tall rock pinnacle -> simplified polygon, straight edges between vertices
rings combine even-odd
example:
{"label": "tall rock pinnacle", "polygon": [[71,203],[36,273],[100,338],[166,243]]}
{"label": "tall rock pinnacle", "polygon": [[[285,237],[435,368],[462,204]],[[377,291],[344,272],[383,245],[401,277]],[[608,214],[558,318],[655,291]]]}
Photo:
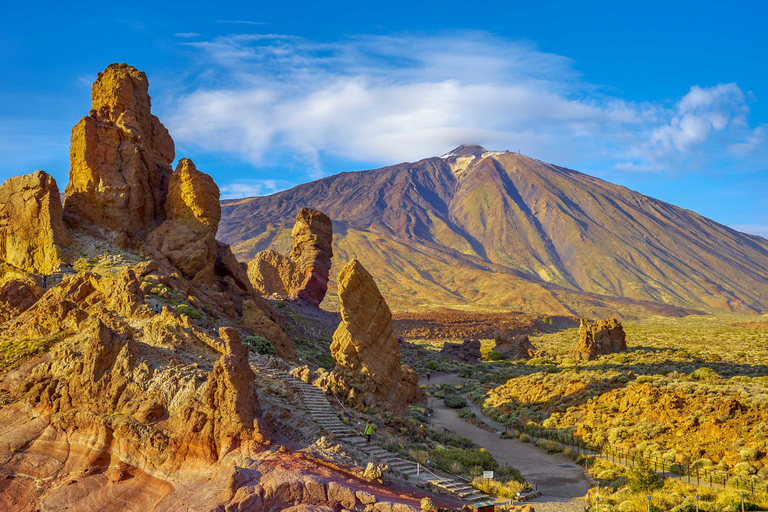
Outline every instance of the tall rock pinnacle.
{"label": "tall rock pinnacle", "polygon": [[122,246],[134,246],[142,240],[150,230],[165,220],[165,204],[175,151],[172,138],[157,117],[151,114],[151,105],[146,74],[127,64],[110,64],[98,77],[92,88],[92,109],[89,115],[80,120],[72,129],[70,156],[70,181],[65,190],[64,219],[68,225],[93,231],[106,235]]}

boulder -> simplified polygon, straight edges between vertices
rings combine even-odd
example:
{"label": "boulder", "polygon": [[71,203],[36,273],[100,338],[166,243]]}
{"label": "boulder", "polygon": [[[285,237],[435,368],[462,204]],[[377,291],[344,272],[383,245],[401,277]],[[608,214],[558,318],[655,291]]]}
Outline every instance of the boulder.
{"label": "boulder", "polygon": [[608,319],[591,322],[585,319],[580,319],[579,340],[573,352],[573,356],[578,359],[585,360],[589,360],[597,358],[598,356],[627,350],[626,336],[621,323],[615,319]]}
{"label": "boulder", "polygon": [[341,271],[338,277],[338,291],[341,304],[341,321],[334,335],[330,350],[336,362],[335,372],[346,381],[351,392],[354,387],[362,391],[361,404],[388,410],[399,415],[407,415],[409,403],[425,401],[426,395],[418,386],[418,378],[414,378],[415,373],[401,366],[398,338],[394,335],[391,313],[373,278],[358,260],[351,260]]}
{"label": "boulder", "polygon": [[460,344],[454,343],[444,343],[440,353],[457,360],[467,362],[476,362],[481,356],[481,344],[479,340],[475,339],[469,339]]}
{"label": "boulder", "polygon": [[292,232],[293,245],[289,257],[295,264],[297,269],[305,277],[295,293],[296,296],[305,300],[318,307],[326,294],[329,275],[331,267],[333,230],[332,222],[328,216],[319,211],[304,207],[298,212]]}
{"label": "boulder", "polygon": [[144,247],[147,252],[157,251],[180,270],[185,277],[209,284],[214,276],[212,271],[216,260],[216,242],[215,237],[221,216],[221,209],[219,201],[219,189],[210,176],[198,170],[190,159],[181,159],[171,177],[165,207],[165,211],[167,220],[150,234]]}
{"label": "boulder", "polygon": [[513,331],[505,330],[497,333],[495,340],[495,345],[493,351],[504,355],[508,359],[529,359],[535,357],[536,353],[535,348],[527,335],[519,335],[515,336]]}
{"label": "boulder", "polygon": [[255,289],[263,294],[268,295],[275,293],[282,295],[293,295],[303,282],[305,276],[297,270],[296,264],[289,257],[282,255],[271,249],[259,252],[248,264],[248,276]]}
{"label": "boulder", "polygon": [[174,143],[167,130],[152,112],[147,78],[144,73],[126,64],[110,64],[94,83],[91,91],[92,105],[90,114],[79,121],[72,130],[70,157],[70,180],[65,190],[64,222],[71,227],[84,229],[112,240],[124,247],[134,247],[144,240],[147,234],[165,220],[165,205],[175,152]]}
{"label": "boulder", "polygon": [[62,209],[58,186],[53,178],[42,170],[31,174],[9,178],[0,187],[0,258],[21,269],[35,273],[49,274],[58,268],[63,256],[63,249],[72,242],[62,219]]}

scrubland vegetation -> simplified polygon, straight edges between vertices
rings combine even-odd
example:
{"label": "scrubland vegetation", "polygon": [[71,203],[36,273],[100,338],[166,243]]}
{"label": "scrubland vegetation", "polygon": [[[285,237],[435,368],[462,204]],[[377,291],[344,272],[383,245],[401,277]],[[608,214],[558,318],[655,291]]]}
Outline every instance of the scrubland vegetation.
{"label": "scrubland vegetation", "polygon": [[[766,318],[719,314],[678,318],[658,318],[624,323],[629,351],[601,357],[592,361],[578,361],[570,354],[578,338],[578,329],[573,328],[539,335],[530,339],[542,356],[526,361],[493,361],[492,341],[483,342],[484,360],[475,366],[463,365],[458,375],[470,379],[459,386],[430,386],[431,395],[443,398],[464,395],[480,406],[489,418],[516,429],[532,425],[566,437],[573,436],[591,445],[631,449],[643,456],[662,461],[674,470],[688,467],[743,485],[755,483],[763,490],[768,476],[768,331]],[[635,510],[632,492],[626,487],[628,479],[615,478],[615,510]],[[729,496],[724,492],[708,495],[706,510],[728,510]],[[660,491],[658,510],[674,510],[662,497],[671,494],[669,481]],[[552,451],[559,443],[540,441],[542,448]]]}

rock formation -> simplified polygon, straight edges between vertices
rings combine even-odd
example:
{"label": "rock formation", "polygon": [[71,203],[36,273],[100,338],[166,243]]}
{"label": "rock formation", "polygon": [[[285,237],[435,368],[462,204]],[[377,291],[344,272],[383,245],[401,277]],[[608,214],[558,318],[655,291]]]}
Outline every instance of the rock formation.
{"label": "rock formation", "polygon": [[578,359],[585,360],[589,360],[594,359],[599,356],[626,350],[626,335],[620,322],[615,319],[608,319],[591,322],[585,319],[580,319],[579,341],[573,352],[573,356]]}
{"label": "rock formation", "polygon": [[31,174],[9,178],[0,188],[0,259],[29,272],[48,274],[54,271],[62,260],[62,249],[70,244],[71,240],[62,220],[62,209],[58,186],[53,178],[42,170]]}
{"label": "rock formation", "polygon": [[34,305],[44,292],[39,283],[39,278],[31,274],[6,263],[0,262],[0,324],[16,317]]}
{"label": "rock formation", "polygon": [[164,256],[188,278],[211,284],[213,283],[213,269],[217,254],[215,237],[221,215],[221,208],[219,202],[219,190],[211,177],[197,169],[190,159],[181,159],[170,179],[167,198],[165,204],[165,212],[167,220],[150,234],[146,242],[147,250],[155,250]]}
{"label": "rock formation", "polygon": [[328,216],[319,211],[304,207],[297,214],[292,233],[292,249],[288,258],[271,249],[257,253],[248,266],[248,276],[255,289],[265,294],[277,293],[283,295],[289,295],[304,299],[316,307],[321,303],[327,291],[327,285],[331,266],[333,233],[332,222]]}
{"label": "rock formation", "polygon": [[418,376],[407,366],[401,365],[398,340],[393,331],[391,313],[373,278],[358,260],[351,260],[341,271],[338,277],[338,287],[342,320],[333,336],[331,352],[336,362],[335,372],[348,382],[350,388],[355,387],[363,391],[357,399],[360,404],[387,409],[398,415],[408,414],[408,404],[425,400],[426,396],[418,386]]}
{"label": "rock formation", "polygon": [[331,266],[333,229],[331,219],[322,212],[304,207],[298,212],[292,233],[293,245],[289,258],[295,263],[297,268],[304,276],[304,280],[295,292],[297,297],[305,299],[317,307],[325,296]]}
{"label": "rock formation", "polygon": [[92,107],[90,114],[79,121],[72,130],[70,157],[70,181],[65,190],[64,220],[70,227],[81,228],[109,237],[123,247],[134,247],[143,240],[150,231],[165,219],[165,205],[175,152],[173,140],[156,116],[152,115],[147,76],[143,72],[125,64],[110,64],[94,83],[91,91]]}
{"label": "rock formation", "polygon": [[529,359],[535,357],[536,352],[535,348],[529,339],[527,335],[516,335],[511,331],[504,330],[496,334],[495,345],[493,351],[504,355],[508,359]]}
{"label": "rock formation", "polygon": [[248,264],[248,276],[255,289],[266,295],[274,293],[281,295],[292,295],[301,285],[304,279],[303,274],[298,271],[295,264],[289,257],[282,255],[271,249],[259,252]]}
{"label": "rock formation", "polygon": [[476,362],[481,356],[481,344],[479,340],[475,339],[469,339],[460,344],[452,343],[445,343],[440,352],[445,355],[464,362]]}

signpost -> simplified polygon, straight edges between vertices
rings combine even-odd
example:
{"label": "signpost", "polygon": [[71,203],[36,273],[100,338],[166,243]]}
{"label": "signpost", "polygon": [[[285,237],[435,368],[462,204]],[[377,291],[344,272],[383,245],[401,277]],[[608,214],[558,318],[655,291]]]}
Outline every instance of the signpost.
{"label": "signpost", "polygon": [[484,471],[483,476],[486,480],[486,493],[490,494],[489,490],[490,486],[489,481],[494,478],[494,472],[492,471]]}

